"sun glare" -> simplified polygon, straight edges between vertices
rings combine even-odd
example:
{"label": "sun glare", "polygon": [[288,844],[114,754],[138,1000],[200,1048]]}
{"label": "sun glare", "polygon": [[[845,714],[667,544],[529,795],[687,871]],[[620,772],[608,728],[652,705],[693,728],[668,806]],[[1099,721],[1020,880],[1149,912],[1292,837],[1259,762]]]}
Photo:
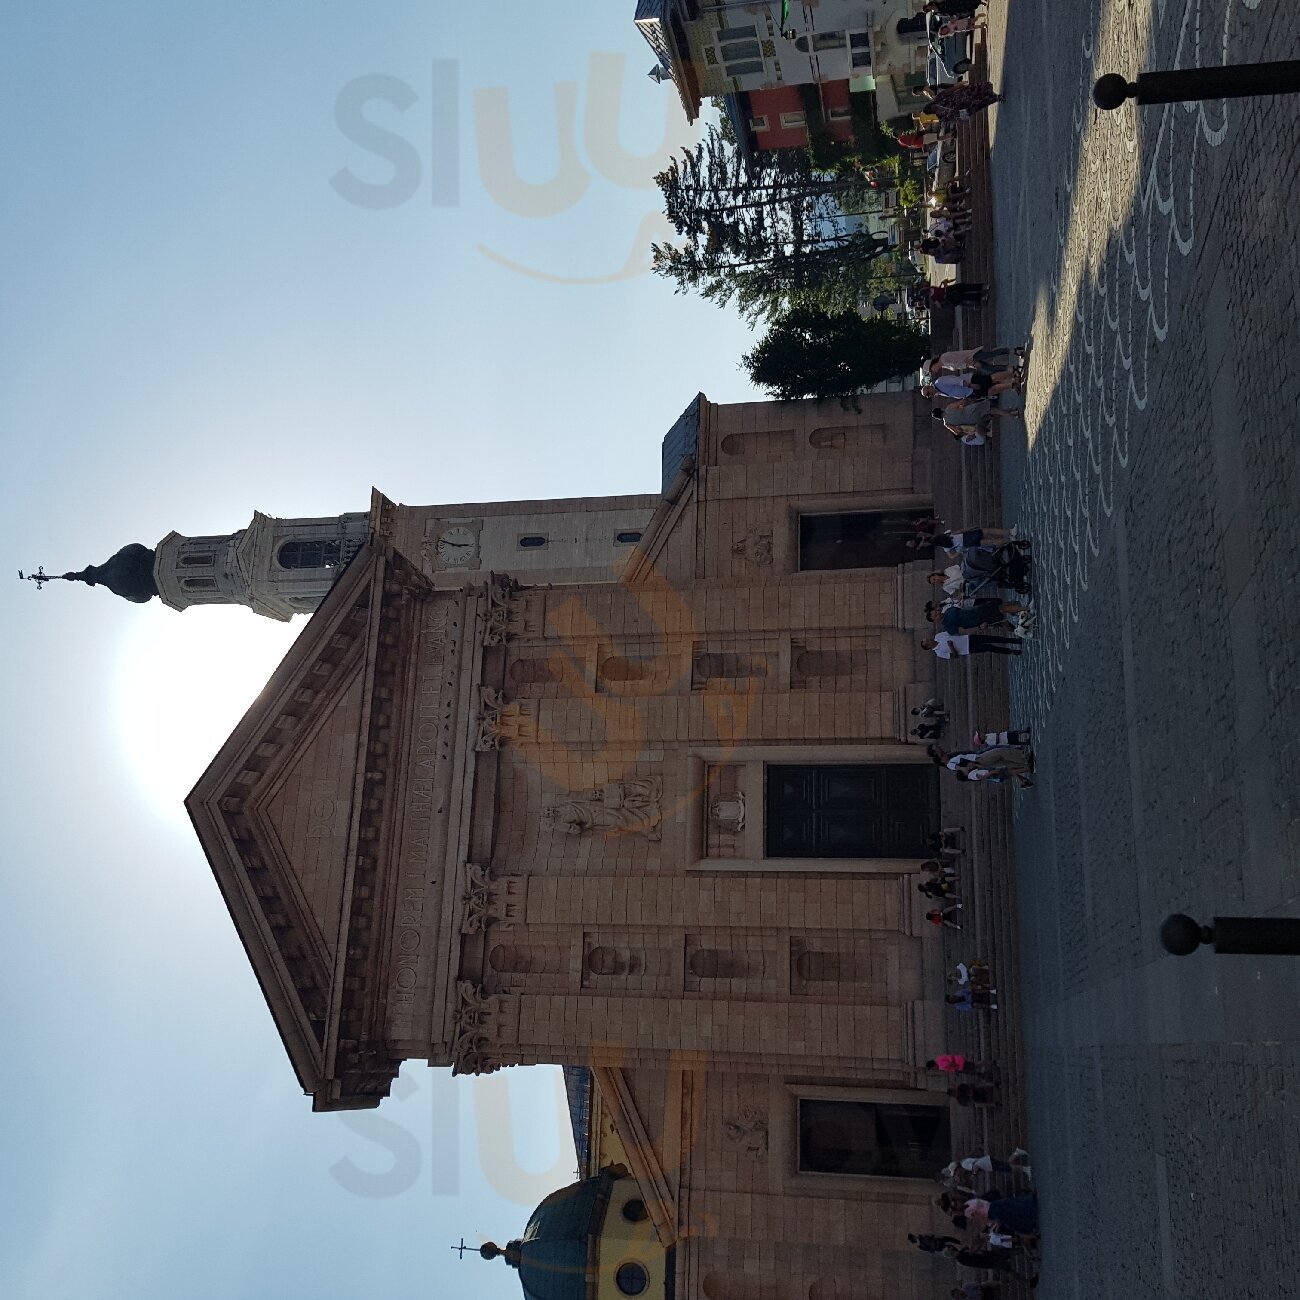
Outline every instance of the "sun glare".
{"label": "sun glare", "polygon": [[114,697],[116,731],[130,772],[161,817],[185,821],[182,801],[272,673],[307,620],[297,617],[289,624],[276,623],[238,607],[215,607],[178,612],[161,608],[142,610],[121,643],[117,666]]}

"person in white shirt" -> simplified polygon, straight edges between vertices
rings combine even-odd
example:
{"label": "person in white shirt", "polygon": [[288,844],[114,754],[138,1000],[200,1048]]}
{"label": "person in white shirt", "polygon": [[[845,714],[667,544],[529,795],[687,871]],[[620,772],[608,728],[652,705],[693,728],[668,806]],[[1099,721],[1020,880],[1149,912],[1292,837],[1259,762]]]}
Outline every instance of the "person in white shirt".
{"label": "person in white shirt", "polygon": [[948,659],[982,653],[991,653],[1007,655],[1019,655],[1023,649],[1023,643],[1019,638],[982,635],[956,635],[940,632],[932,639],[922,640],[921,647],[933,651],[937,658]]}

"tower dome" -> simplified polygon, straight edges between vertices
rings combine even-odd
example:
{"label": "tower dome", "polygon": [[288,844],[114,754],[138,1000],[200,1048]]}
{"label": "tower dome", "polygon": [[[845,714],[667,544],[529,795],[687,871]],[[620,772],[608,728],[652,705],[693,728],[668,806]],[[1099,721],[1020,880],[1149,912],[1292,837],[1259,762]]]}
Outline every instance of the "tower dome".
{"label": "tower dome", "polygon": [[131,602],[143,604],[160,594],[154,577],[155,551],[139,543],[130,543],[119,550],[102,565],[89,565],[82,570],[58,575],[45,575],[43,569],[34,575],[24,575],[20,573],[20,577],[29,576],[41,586],[44,581],[57,580],[79,581],[91,586],[103,586],[116,595]]}

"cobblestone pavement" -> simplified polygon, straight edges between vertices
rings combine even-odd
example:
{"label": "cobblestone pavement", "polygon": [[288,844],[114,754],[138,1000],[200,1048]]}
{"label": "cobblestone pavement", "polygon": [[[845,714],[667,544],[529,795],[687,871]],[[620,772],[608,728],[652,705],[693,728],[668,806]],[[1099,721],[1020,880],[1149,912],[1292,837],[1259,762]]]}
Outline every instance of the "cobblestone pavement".
{"label": "cobblestone pavement", "polygon": [[1011,670],[1015,721],[1035,726],[1040,783],[1014,807],[1031,1148],[1045,1208],[1042,1296],[1142,1300],[1146,1297],[1293,1298],[1300,1294],[1300,1217],[1281,1177],[1300,1148],[1300,958],[1166,957],[1156,938],[1168,912],[1300,914],[1300,634],[1295,625],[1300,447],[1300,97],[1095,112],[1088,97],[1093,77],[1107,71],[1300,57],[1295,6],[1266,0],[1013,0],[995,3],[989,48],[992,77],[1009,96],[991,118],[998,334],[1033,341],[1025,433],[1001,437],[1005,517],[1036,538],[1040,637]]}

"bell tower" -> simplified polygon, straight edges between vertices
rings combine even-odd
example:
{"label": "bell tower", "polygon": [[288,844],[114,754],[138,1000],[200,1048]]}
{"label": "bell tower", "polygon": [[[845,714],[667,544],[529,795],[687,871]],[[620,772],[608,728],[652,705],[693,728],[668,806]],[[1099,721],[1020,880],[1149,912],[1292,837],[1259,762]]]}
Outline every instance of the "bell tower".
{"label": "bell tower", "polygon": [[249,526],[231,535],[188,537],[172,531],[152,549],[135,542],[123,548],[103,564],[59,575],[19,574],[40,586],[51,580],[81,581],[91,586],[101,586],[134,603],[146,603],[157,595],[168,607],[181,611],[195,605],[237,604],[279,621],[288,621],[294,614],[314,611],[368,535],[369,516],[363,512],[311,519],[280,519],[256,512]]}
{"label": "bell tower", "polygon": [[364,513],[309,519],[280,519],[256,512],[248,527],[228,536],[187,537],[173,531],[156,546],[154,575],[161,601],[177,611],[201,604],[241,604],[265,616],[286,622],[294,613],[310,613],[319,605],[346,564],[366,540],[369,517]]}

